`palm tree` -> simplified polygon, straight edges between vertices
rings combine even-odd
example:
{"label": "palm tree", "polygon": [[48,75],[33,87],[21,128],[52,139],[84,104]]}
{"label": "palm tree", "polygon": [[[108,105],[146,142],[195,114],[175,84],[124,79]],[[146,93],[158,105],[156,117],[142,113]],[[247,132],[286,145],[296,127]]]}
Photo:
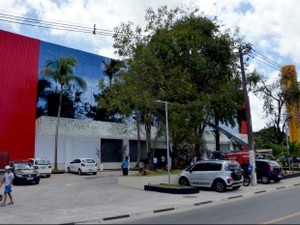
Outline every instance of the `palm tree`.
{"label": "palm tree", "polygon": [[105,63],[107,62],[103,61],[104,67],[105,67],[104,74],[108,76],[109,80],[109,81],[110,87],[114,76],[118,73],[120,69],[120,64],[119,66],[120,62],[117,60],[111,59],[110,63]]}
{"label": "palm tree", "polygon": [[56,129],[55,133],[54,164],[54,170],[58,170],[57,165],[58,139],[58,135],[60,118],[62,103],[62,98],[63,90],[64,86],[68,86],[73,82],[75,82],[78,86],[84,90],[85,90],[87,86],[85,81],[81,78],[77,76],[73,75],[73,68],[76,64],[76,59],[71,57],[63,57],[54,60],[50,60],[46,61],[46,63],[45,67],[42,72],[44,76],[52,79],[60,84],[60,91],[59,104],[57,118]]}

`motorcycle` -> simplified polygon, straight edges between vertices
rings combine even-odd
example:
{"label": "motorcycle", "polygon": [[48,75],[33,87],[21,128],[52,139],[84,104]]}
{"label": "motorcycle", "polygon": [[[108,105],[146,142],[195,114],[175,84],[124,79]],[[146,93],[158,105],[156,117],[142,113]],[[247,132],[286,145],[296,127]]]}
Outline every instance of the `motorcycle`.
{"label": "motorcycle", "polygon": [[249,186],[251,182],[251,177],[250,173],[249,173],[245,171],[243,173],[243,179],[244,177],[243,182],[243,186]]}

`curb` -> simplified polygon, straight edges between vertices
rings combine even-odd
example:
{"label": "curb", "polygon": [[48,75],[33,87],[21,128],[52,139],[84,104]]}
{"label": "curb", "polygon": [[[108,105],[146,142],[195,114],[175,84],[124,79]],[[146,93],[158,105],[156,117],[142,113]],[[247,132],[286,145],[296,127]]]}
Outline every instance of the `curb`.
{"label": "curb", "polygon": [[256,195],[276,190],[281,190],[287,188],[295,187],[300,186],[300,183],[297,183],[293,184],[285,185],[268,189],[261,190],[247,193],[240,195],[232,196],[225,198],[214,200],[204,201],[202,202],[189,204],[178,206],[166,208],[141,212],[129,214],[120,215],[109,217],[100,218],[88,220],[79,221],[67,223],[63,223],[72,225],[86,223],[100,223],[104,221],[119,219],[126,218],[135,217],[140,215],[153,214],[161,213],[180,209],[206,205],[213,203],[220,202],[220,201],[233,200],[244,197],[254,195]]}

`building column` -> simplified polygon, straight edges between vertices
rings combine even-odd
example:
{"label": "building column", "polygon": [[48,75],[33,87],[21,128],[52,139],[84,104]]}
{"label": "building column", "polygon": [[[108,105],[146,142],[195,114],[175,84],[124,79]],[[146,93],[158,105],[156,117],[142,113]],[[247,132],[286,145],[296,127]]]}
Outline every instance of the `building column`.
{"label": "building column", "polygon": [[65,171],[67,171],[67,167],[69,163],[70,161],[71,163],[72,157],[72,142],[71,138],[67,137],[65,137],[65,161],[64,163]]}

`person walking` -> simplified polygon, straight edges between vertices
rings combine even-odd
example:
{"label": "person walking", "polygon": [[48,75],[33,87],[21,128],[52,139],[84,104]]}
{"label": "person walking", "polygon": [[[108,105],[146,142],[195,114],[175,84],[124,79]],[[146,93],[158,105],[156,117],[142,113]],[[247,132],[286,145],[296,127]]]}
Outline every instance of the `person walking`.
{"label": "person walking", "polygon": [[4,193],[3,203],[1,205],[2,207],[6,206],[6,204],[7,196],[9,197],[10,201],[7,205],[11,205],[14,204],[12,194],[12,185],[14,177],[14,175],[11,171],[11,170],[10,166],[5,166],[5,173],[2,181],[0,185],[0,189],[4,183],[4,185],[5,188]]}
{"label": "person walking", "polygon": [[154,155],[153,159],[152,164],[153,162],[153,170],[156,171],[158,160]]}
{"label": "person walking", "polygon": [[122,163],[121,168],[122,166],[123,176],[127,176],[128,174],[129,163],[128,162],[128,156],[126,156],[124,161]]}
{"label": "person walking", "polygon": [[165,169],[166,159],[166,158],[163,154],[161,157],[161,166],[163,170]]}

